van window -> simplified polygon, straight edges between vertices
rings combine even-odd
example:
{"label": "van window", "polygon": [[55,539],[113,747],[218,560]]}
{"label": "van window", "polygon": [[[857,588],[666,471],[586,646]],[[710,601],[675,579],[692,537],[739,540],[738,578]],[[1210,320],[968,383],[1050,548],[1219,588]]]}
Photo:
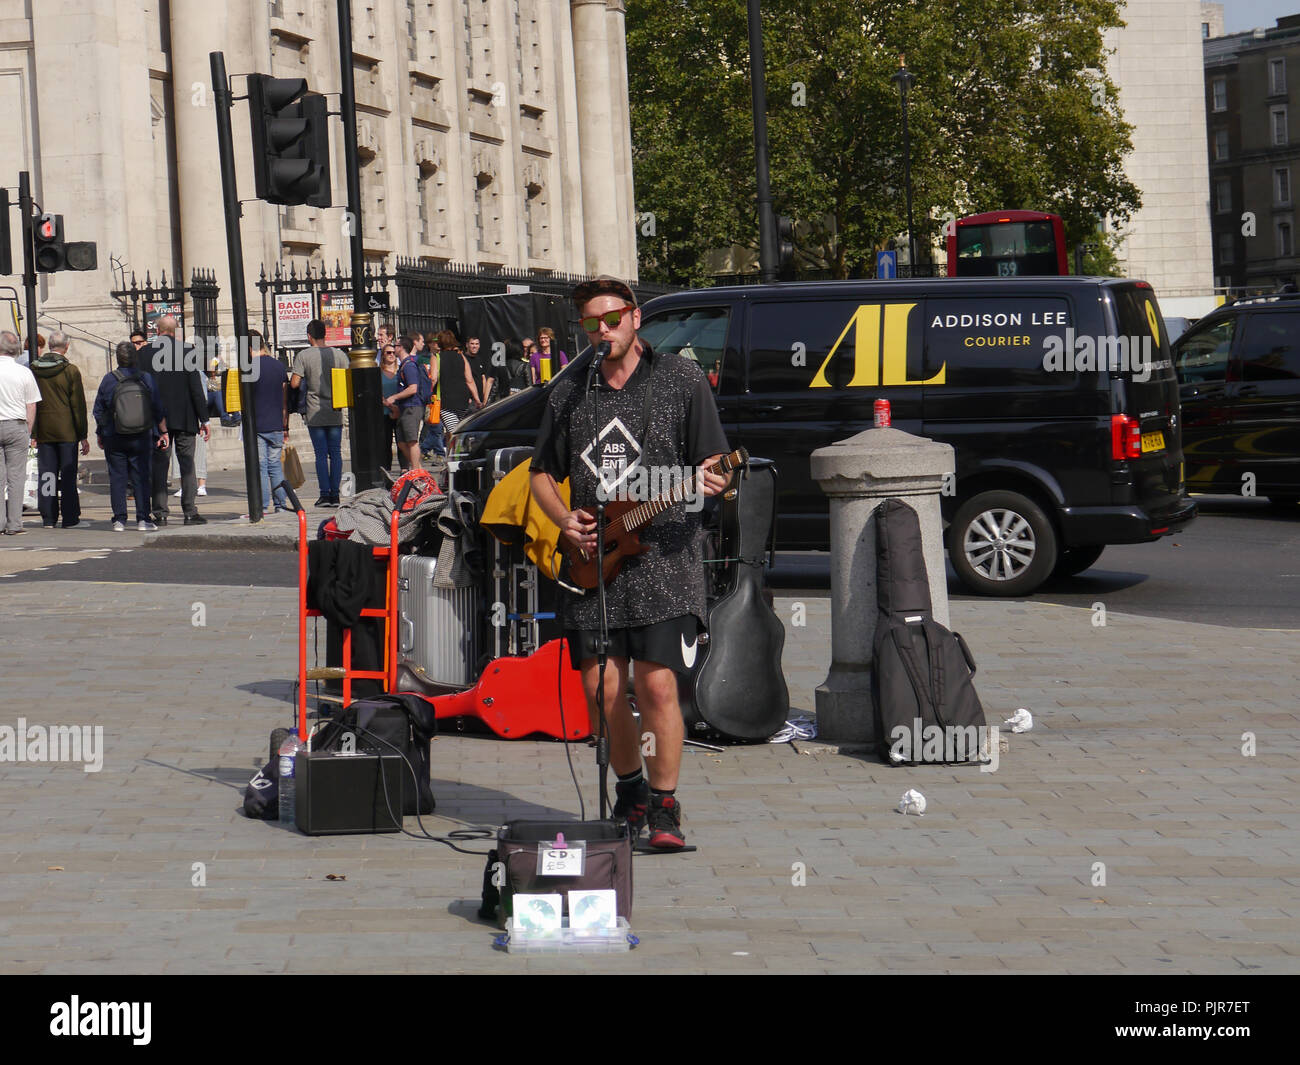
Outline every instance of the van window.
{"label": "van window", "polygon": [[713,387],[717,388],[725,346],[731,309],[724,307],[691,307],[657,314],[642,325],[639,334],[657,353],[670,352],[696,362],[705,373]]}
{"label": "van window", "polygon": [[[806,392],[821,375],[830,389],[842,389],[854,384],[864,387],[921,380],[922,301],[881,300],[864,297],[844,300],[757,303],[751,311],[749,390],[756,393]],[[892,343],[891,331],[905,330],[906,380],[881,381],[881,375],[890,373],[889,360],[882,359],[882,346]]]}
{"label": "van window", "polygon": [[987,387],[1042,384],[1046,357],[1055,350],[1060,360],[1050,365],[1066,380],[1075,377],[1064,357],[1073,323],[1069,302],[1062,298],[1017,297],[1001,298],[929,299],[925,303],[926,338],[926,370],[932,373],[945,366],[946,384],[958,387]]}
{"label": "van window", "polygon": [[1241,364],[1240,381],[1292,380],[1300,376],[1300,314],[1252,314],[1245,324],[1240,353]]}
{"label": "van window", "polygon": [[1228,362],[1236,325],[1236,318],[1228,318],[1213,325],[1190,331],[1179,342],[1175,368],[1180,383],[1196,383],[1226,380]]}

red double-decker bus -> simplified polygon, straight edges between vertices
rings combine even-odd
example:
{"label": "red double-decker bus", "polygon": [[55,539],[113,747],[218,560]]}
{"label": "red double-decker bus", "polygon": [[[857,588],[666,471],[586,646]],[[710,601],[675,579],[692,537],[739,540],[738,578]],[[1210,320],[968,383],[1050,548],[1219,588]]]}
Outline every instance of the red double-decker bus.
{"label": "red double-decker bus", "polygon": [[1042,212],[1019,210],[1003,210],[972,215],[956,220],[947,238],[947,276],[982,277],[1062,276],[1070,274],[1062,221],[1059,216]]}

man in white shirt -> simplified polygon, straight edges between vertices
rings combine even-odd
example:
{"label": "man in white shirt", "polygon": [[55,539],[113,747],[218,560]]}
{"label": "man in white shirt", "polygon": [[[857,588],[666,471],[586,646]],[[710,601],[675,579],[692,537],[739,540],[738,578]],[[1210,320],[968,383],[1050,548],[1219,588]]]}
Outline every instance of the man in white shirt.
{"label": "man in white shirt", "polygon": [[22,522],[22,509],[28,449],[36,416],[36,406],[41,400],[41,394],[35,378],[29,369],[16,363],[16,357],[21,353],[21,341],[13,332],[3,331],[0,335],[0,462],[3,466],[8,494],[4,530],[5,535],[19,535],[25,532]]}

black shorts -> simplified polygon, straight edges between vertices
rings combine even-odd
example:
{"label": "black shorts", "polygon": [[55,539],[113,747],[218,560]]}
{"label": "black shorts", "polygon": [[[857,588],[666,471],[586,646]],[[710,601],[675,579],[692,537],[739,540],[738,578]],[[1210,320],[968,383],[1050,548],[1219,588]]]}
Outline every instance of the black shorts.
{"label": "black shorts", "polygon": [[[609,656],[662,665],[682,675],[690,675],[698,659],[700,626],[694,615],[687,614],[654,624],[609,630]],[[583,661],[596,659],[599,632],[592,630],[565,630],[564,636],[569,647],[571,661],[575,669],[579,669]]]}

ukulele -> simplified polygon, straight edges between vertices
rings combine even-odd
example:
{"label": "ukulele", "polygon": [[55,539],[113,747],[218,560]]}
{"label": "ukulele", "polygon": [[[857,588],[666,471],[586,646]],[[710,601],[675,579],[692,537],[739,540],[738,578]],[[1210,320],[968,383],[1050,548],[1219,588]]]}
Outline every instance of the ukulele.
{"label": "ukulele", "polygon": [[[692,477],[664,496],[641,503],[630,500],[614,501],[607,504],[605,510],[603,583],[607,583],[618,573],[626,559],[644,553],[649,547],[641,545],[637,531],[654,517],[675,505],[697,490],[702,471],[698,470]],[[597,588],[598,578],[597,554],[573,549],[566,545],[564,549],[567,562],[567,581],[585,590]],[[744,448],[739,448],[706,469],[711,473],[727,474],[748,462],[749,457]]]}

